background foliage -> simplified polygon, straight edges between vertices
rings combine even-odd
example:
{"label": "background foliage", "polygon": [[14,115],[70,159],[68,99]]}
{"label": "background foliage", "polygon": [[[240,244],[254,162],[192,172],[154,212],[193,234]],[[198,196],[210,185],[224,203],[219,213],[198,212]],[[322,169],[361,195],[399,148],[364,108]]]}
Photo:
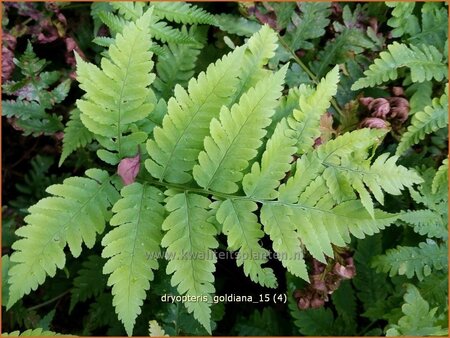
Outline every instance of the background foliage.
{"label": "background foliage", "polygon": [[[112,206],[119,197],[115,189],[121,185],[119,179],[109,184],[107,172],[113,173],[121,158],[133,156],[137,144],[163,122],[169,97],[181,97],[174,84],[187,88],[189,80],[234,49],[237,61],[239,47],[265,24],[276,32],[279,46],[273,52],[267,43],[263,54],[245,60],[256,60],[240,77],[264,76],[266,69],[286,75],[280,103],[275,109],[265,140],[284,133],[274,126],[293,111],[301,96],[299,85],[310,86],[301,107],[283,127],[304,121],[303,111],[328,111],[317,120],[311,119],[304,142],[295,146],[306,151],[322,143],[331,148],[336,137],[351,130],[364,136],[364,126],[387,134],[376,148],[372,167],[389,171],[390,166],[382,153],[399,156],[397,163],[420,173],[423,183],[416,179],[406,182],[398,172],[383,189],[388,192],[395,185],[400,194],[382,196],[366,181],[374,198],[354,180],[347,190],[340,187],[328,168],[323,175],[338,201],[356,192],[369,212],[378,212],[374,206],[392,214],[405,210],[391,226],[366,239],[353,238],[346,248],[333,245],[331,258],[305,240],[308,251],[305,268],[288,266],[273,258],[266,263],[266,279],[248,273],[254,268],[230,259],[218,259],[214,273],[216,294],[254,295],[279,293],[287,295],[288,304],[219,303],[210,307],[212,335],[446,335],[448,328],[448,249],[448,106],[447,3],[424,3],[196,3],[194,7],[184,3],[152,3],[153,13],[145,24],[155,43],[151,46],[152,60],[140,59],[143,68],[152,65],[156,77],[134,79],[146,85],[151,83],[152,95],[137,105],[154,108],[153,120],[134,127],[140,116],[134,115],[121,126],[100,120],[94,132],[86,127],[89,97],[80,100],[90,83],[86,80],[94,69],[74,71],[85,60],[97,65],[129,21],[138,21],[144,12],[144,4],[94,3],[2,3],[3,22],[2,77],[3,204],[2,209],[2,331],[16,335],[48,335],[52,332],[81,335],[124,335],[131,329],[119,321],[132,322],[133,318],[118,318],[116,311],[126,315],[129,309],[120,309],[114,276],[118,264],[127,257],[116,256],[114,240],[136,222],[125,207],[139,204],[139,196],[146,196],[142,209],[152,209],[144,216],[157,220],[163,216],[162,199],[157,190],[131,185],[121,191],[123,205],[114,204],[116,213],[101,240],[93,240],[112,215],[108,212],[96,216],[104,222],[92,222],[88,238],[83,238],[89,249],[81,250],[81,239],[74,235],[66,239],[72,254],[60,253],[65,257],[64,268],[46,267],[54,276],[6,310],[10,295],[7,282],[13,243],[26,232],[24,225],[37,221],[32,214],[46,207],[43,203],[29,207],[50,194],[60,203],[71,203],[73,208],[87,202],[57,189],[45,190],[51,184],[82,184],[96,199],[96,205]],[[195,319],[182,303],[161,303],[161,295],[179,293],[165,273],[167,261],[161,260],[140,281],[143,292],[134,296],[142,302],[133,331],[133,335],[207,335],[205,321]],[[237,233],[233,226],[240,217],[254,227],[257,222],[247,211],[258,206],[227,203],[221,204],[217,212],[225,233]],[[196,165],[192,174],[202,187],[211,186],[219,193],[233,192],[234,184],[225,188],[221,182],[212,183],[204,164]],[[220,235],[213,241],[198,244],[219,250],[249,250],[235,237]],[[251,228],[257,239],[251,250],[277,250],[267,234]],[[171,216],[184,210],[178,194],[169,195]],[[186,195],[186,203],[195,199],[199,215],[206,212],[207,202],[198,195]],[[129,128],[124,140],[107,139],[116,128]],[[145,164],[156,178],[158,165],[165,165],[156,159]],[[251,191],[251,176],[243,182],[245,192]],[[148,230],[152,238],[162,237],[157,228]],[[56,249],[61,238],[51,238],[50,245]],[[254,178],[265,168],[250,168]],[[219,123],[230,125],[225,111]],[[348,165],[363,161],[356,154]],[[176,233],[163,242],[169,248]],[[203,151],[205,161],[215,155]],[[268,218],[268,208],[257,217]],[[147,147],[155,155],[156,144]],[[145,247],[152,249],[156,243],[148,242]],[[268,82],[281,82],[274,75]],[[58,226],[56,217],[48,226]],[[271,115],[261,108],[260,116]],[[258,65],[260,74],[250,72]],[[145,283],[152,279],[150,292]],[[272,98],[264,96],[268,107]],[[141,34],[136,28],[128,34]],[[220,133],[210,136],[219,140]],[[261,130],[266,122],[259,120]]]}

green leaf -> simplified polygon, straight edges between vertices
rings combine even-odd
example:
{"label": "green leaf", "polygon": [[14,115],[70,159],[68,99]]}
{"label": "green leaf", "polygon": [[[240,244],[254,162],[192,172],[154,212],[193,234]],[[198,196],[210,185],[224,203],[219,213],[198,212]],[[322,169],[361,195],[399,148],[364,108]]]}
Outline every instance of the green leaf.
{"label": "green leaf", "polygon": [[439,245],[434,241],[429,239],[425,242],[420,243],[418,247],[399,246],[395,249],[389,249],[385,255],[377,256],[373,261],[373,267],[377,268],[377,271],[389,272],[389,276],[404,275],[410,279],[417,275],[418,280],[422,280],[427,276],[431,274],[433,270],[440,270],[447,269],[447,245]]}
{"label": "green leaf", "polygon": [[440,98],[434,98],[431,105],[427,106],[421,111],[414,114],[411,120],[411,123],[406,132],[403,134],[396,151],[396,155],[401,155],[410,147],[418,143],[425,138],[425,136],[438,130],[448,125],[448,93],[447,95],[448,88],[446,91]]}
{"label": "green leaf", "polygon": [[156,127],[153,132],[154,140],[150,139],[147,143],[147,148],[150,158],[145,163],[147,170],[156,178],[175,183],[185,183],[191,180],[191,174],[187,172],[192,169],[202,148],[204,138],[208,133],[210,120],[218,115],[222,106],[228,104],[236,86],[239,69],[236,65],[240,62],[244,49],[240,47],[214,64],[209,66],[206,72],[200,73],[197,79],[192,79],[189,83],[187,92],[180,86],[175,86],[175,96],[168,101],[168,111],[163,120],[162,127]]}
{"label": "green leaf", "polygon": [[36,204],[29,208],[30,215],[24,218],[27,224],[16,231],[17,235],[23,238],[15,242],[12,247],[15,251],[9,259],[16,264],[9,271],[10,297],[7,306],[8,310],[18,299],[34,290],[45,281],[47,275],[54,277],[57,269],[62,269],[65,265],[65,256],[64,249],[67,243],[73,256],[78,257],[81,253],[83,241],[88,248],[94,247],[97,233],[101,234],[104,230],[106,222],[109,218],[108,208],[115,201],[117,192],[110,182],[109,175],[104,171],[96,169],[90,169],[85,174],[90,178],[78,177],[72,177],[64,180],[63,184],[58,184],[48,187],[46,191],[55,196],[42,199]]}
{"label": "green leaf", "polygon": [[441,165],[438,169],[432,183],[432,193],[435,193],[434,194],[438,191],[440,187],[444,186],[448,186],[448,158],[444,159]]}
{"label": "green leaf", "polygon": [[215,16],[216,22],[218,27],[222,30],[230,34],[235,34],[241,36],[245,36],[250,37],[255,33],[260,30],[261,26],[259,23],[249,20],[241,16],[237,16],[229,14],[221,14]]}
{"label": "green leaf", "polygon": [[387,336],[397,336],[401,335],[410,336],[441,336],[448,335],[448,329],[445,329],[440,326],[437,326],[437,318],[436,314],[437,308],[430,309],[429,304],[424,300],[416,287],[410,284],[407,284],[407,291],[404,296],[405,303],[402,307],[403,317],[401,317],[397,324],[388,326],[388,329],[386,333]]}
{"label": "green leaf", "polygon": [[391,31],[392,37],[400,37],[406,34],[410,36],[416,35],[420,30],[419,23],[417,17],[413,13],[416,3],[412,2],[385,2],[386,6],[393,8],[392,13],[391,11],[392,16],[387,22],[388,25],[394,29]]}
{"label": "green leaf", "polygon": [[165,194],[169,196],[166,200],[166,209],[169,213],[161,228],[166,232],[161,243],[162,247],[167,248],[166,253],[170,260],[166,269],[166,274],[173,274],[171,280],[172,286],[176,286],[180,295],[185,295],[193,297],[184,303],[187,309],[205,328],[211,335],[211,318],[210,299],[215,290],[213,286],[216,257],[212,250],[219,245],[215,238],[216,232],[214,225],[209,222],[209,214],[207,210],[211,202],[205,197],[185,191],[181,193],[168,189]]}
{"label": "green leaf", "polygon": [[155,2],[151,4],[155,14],[155,15],[177,23],[190,24],[202,24],[215,25],[215,17],[199,7],[191,4],[180,2]]}
{"label": "green leaf", "polygon": [[159,58],[156,67],[158,76],[154,83],[154,87],[161,93],[161,97],[167,100],[173,95],[175,85],[178,84],[185,88],[187,87],[188,82],[194,74],[197,59],[203,46],[202,44],[198,45],[188,44],[169,44],[167,46],[163,46],[164,55]]}
{"label": "green leaf", "polygon": [[102,136],[115,139],[111,150],[117,151],[119,158],[135,155],[137,144],[133,147],[132,153],[125,153],[122,137],[124,133],[128,132],[130,124],[140,121],[147,117],[155,106],[156,102],[154,95],[149,86],[154,81],[155,75],[150,73],[153,66],[151,59],[152,54],[149,50],[151,43],[148,27],[152,11],[148,11],[135,22],[127,24],[122,33],[117,34],[114,44],[109,47],[108,58],[103,58],[101,62],[102,68],[101,70],[94,65],[86,62],[76,55],[77,63],[77,78],[80,83],[80,88],[86,91],[85,98],[77,100],[77,105],[81,113],[80,118],[84,125],[98,138]]}
{"label": "green leaf", "polygon": [[114,216],[110,219],[110,224],[115,228],[105,235],[102,241],[103,248],[102,257],[109,258],[103,268],[103,273],[110,274],[107,285],[112,286],[113,302],[119,318],[123,323],[128,335],[131,337],[136,318],[141,312],[141,307],[146,296],[146,292],[150,287],[150,282],[154,277],[153,270],[158,268],[158,255],[160,251],[160,242],[162,238],[161,227],[164,215],[163,200],[163,194],[157,189],[151,186],[141,184],[136,182],[123,188],[121,192],[122,198],[117,201],[113,207]]}
{"label": "green leaf", "polygon": [[[290,14],[295,16],[292,20],[294,24],[292,29],[288,29],[288,30],[284,37],[291,49],[295,51],[301,48],[304,49],[312,49],[314,45],[309,41],[318,38],[325,34],[325,29],[331,21],[328,18],[331,13],[330,3],[324,2],[303,2],[298,4],[301,11],[301,15],[293,14],[293,10]],[[284,24],[287,20],[283,20],[277,23],[283,28]],[[274,8],[277,14],[277,20],[280,11],[277,11],[277,7]],[[281,4],[280,2],[279,6],[283,5],[288,6],[287,4]]]}
{"label": "green leaf", "polygon": [[34,329],[29,329],[25,331],[21,332],[19,331],[15,331],[8,333],[3,333],[0,335],[5,336],[36,336],[40,337],[51,336],[60,336],[61,334],[54,332],[42,329],[43,328],[38,328]]}
{"label": "green leaf", "polygon": [[440,81],[447,77],[447,68],[443,61],[443,55],[434,46],[422,44],[417,46],[415,45],[408,45],[395,42],[388,46],[386,51],[381,52],[379,56],[364,74],[366,76],[353,83],[352,90],[356,90],[368,87],[376,86],[388,81],[397,79],[399,70],[403,67],[408,67],[411,73],[411,78],[413,82],[422,82],[434,79]]}
{"label": "green leaf", "polygon": [[63,150],[59,162],[60,167],[70,154],[78,148],[84,147],[92,141],[94,136],[83,124],[80,119],[80,111],[77,109],[73,109],[70,114],[70,119],[67,123],[66,127],[64,130],[63,146]]}
{"label": "green leaf", "polygon": [[275,288],[277,284],[273,270],[267,267],[263,268],[262,265],[266,263],[269,252],[260,245],[259,242],[264,234],[258,221],[256,216],[253,212],[257,210],[257,204],[251,201],[239,200],[231,200],[229,199],[221,203],[216,215],[217,220],[223,225],[222,231],[227,236],[228,244],[228,249],[234,251],[239,250],[236,262],[238,266],[243,266],[245,275],[249,277],[253,281],[267,287]]}
{"label": "green leaf", "polygon": [[221,109],[219,120],[215,119],[211,121],[210,130],[211,136],[206,137],[204,141],[205,150],[200,153],[198,158],[199,164],[193,167],[193,175],[199,185],[207,189],[225,193],[232,193],[237,191],[239,187],[235,182],[241,181],[243,176],[242,171],[246,169],[249,163],[257,154],[256,150],[262,145],[261,139],[267,132],[263,129],[270,124],[270,118],[274,113],[278,98],[280,97],[286,69],[286,66],[278,72],[257,83],[255,87],[251,89],[242,96],[238,104],[233,105],[230,111],[226,106]]}
{"label": "green leaf", "polygon": [[71,295],[69,313],[71,313],[76,304],[84,301],[92,297],[98,297],[103,292],[106,287],[107,277],[101,273],[105,260],[96,255],[90,255],[82,264],[82,268],[78,271],[78,275],[73,279],[73,287],[71,291]]}

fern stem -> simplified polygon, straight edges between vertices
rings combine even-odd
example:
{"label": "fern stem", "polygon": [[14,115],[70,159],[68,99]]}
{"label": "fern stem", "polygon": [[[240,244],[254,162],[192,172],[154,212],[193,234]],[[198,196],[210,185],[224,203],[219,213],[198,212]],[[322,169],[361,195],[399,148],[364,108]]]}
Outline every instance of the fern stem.
{"label": "fern stem", "polygon": [[[308,67],[296,54],[283,39],[279,34],[277,34],[280,42],[283,46],[292,56],[295,61],[307,74],[316,85],[319,83],[317,77]],[[333,107],[340,117],[344,115],[341,108],[340,108],[338,104],[334,98],[332,98],[330,102]]]}
{"label": "fern stem", "polygon": [[35,310],[50,304],[59,299],[63,297],[71,291],[71,289],[69,289],[51,299],[42,303],[35,305],[27,309],[29,311]]}

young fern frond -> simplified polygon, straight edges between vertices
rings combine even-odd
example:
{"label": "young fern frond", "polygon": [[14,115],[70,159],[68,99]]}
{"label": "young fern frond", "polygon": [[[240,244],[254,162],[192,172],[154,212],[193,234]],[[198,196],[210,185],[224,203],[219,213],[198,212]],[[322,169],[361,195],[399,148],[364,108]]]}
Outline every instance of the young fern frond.
{"label": "young fern frond", "polygon": [[204,10],[194,5],[186,3],[180,2],[155,2],[150,6],[152,6],[156,15],[160,17],[177,23],[190,24],[204,24],[215,25],[216,21],[213,15],[210,14]]}
{"label": "young fern frond", "polygon": [[60,167],[70,154],[80,147],[84,147],[88,144],[93,140],[94,136],[82,123],[80,117],[80,111],[77,109],[75,109],[70,112],[70,120],[68,121],[64,130],[63,146],[63,150],[59,162]]}
{"label": "young fern frond", "polygon": [[427,135],[447,126],[448,124],[448,86],[445,92],[440,98],[434,98],[431,105],[427,106],[421,111],[414,114],[411,120],[411,123],[406,132],[403,134],[396,151],[396,155],[402,155],[407,149],[423,140]]}
{"label": "young fern frond", "polygon": [[[182,295],[192,296],[191,300],[184,303],[189,313],[193,313],[195,317],[211,335],[211,325],[210,321],[211,313],[209,300],[215,289],[213,285],[216,257],[212,250],[219,245],[215,237],[217,231],[213,224],[208,221],[209,217],[208,209],[210,204],[210,200],[200,195],[187,192],[179,192],[172,190],[167,190],[166,209],[169,213],[162,226],[166,232],[160,244],[168,250],[166,252],[170,260],[166,269],[167,274],[172,274],[171,284],[177,287],[178,292]],[[203,301],[204,296],[208,296],[208,302]]]}
{"label": "young fern frond", "polygon": [[[125,27],[122,33],[118,33],[114,44],[109,47],[108,58],[104,57],[101,62],[102,69],[86,62],[77,55],[77,78],[80,83],[80,88],[86,91],[85,98],[77,100],[77,105],[81,112],[80,118],[83,123],[109,151],[105,150],[97,154],[105,161],[112,164],[118,163],[121,158],[135,155],[138,144],[145,141],[146,135],[141,136],[139,133],[125,134],[131,131],[130,127],[135,123],[142,120],[148,116],[155,106],[156,100],[153,92],[149,87],[155,77],[151,72],[153,64],[149,50],[151,43],[148,27],[152,11],[148,11],[135,22],[131,22]],[[108,138],[108,143],[103,139]]]}
{"label": "young fern frond", "polygon": [[404,275],[408,278],[412,278],[415,276],[420,280],[429,275],[436,270],[444,270],[448,269],[447,258],[447,245],[439,245],[434,241],[429,239],[425,242],[420,243],[418,247],[414,247],[400,246],[395,249],[388,250],[385,255],[378,256],[374,259],[372,264],[378,271],[389,272],[390,276],[400,275]]}
{"label": "young fern frond", "polygon": [[189,82],[187,91],[177,84],[175,88],[175,96],[168,101],[168,111],[163,120],[162,127],[156,127],[153,132],[154,140],[150,139],[147,143],[147,150],[150,157],[145,163],[147,169],[155,178],[175,183],[187,183],[193,178],[188,171],[192,170],[203,145],[203,138],[208,135],[210,122],[213,117],[217,117],[222,106],[228,105],[236,87],[240,67],[236,66],[241,62],[244,49],[240,47],[233,52],[225,56],[214,64],[209,66],[206,72],[200,73],[197,79],[193,79]]}
{"label": "young fern frond", "polygon": [[238,266],[243,266],[245,275],[250,277],[251,280],[263,286],[273,288],[277,287],[277,283],[276,278],[271,268],[260,266],[267,262],[268,251],[259,244],[259,240],[263,237],[264,233],[254,213],[258,208],[255,202],[251,201],[227,199],[221,203],[217,211],[216,216],[219,223],[223,225],[222,231],[227,237],[229,250],[239,250],[238,258],[236,262]]}
{"label": "young fern frond", "polygon": [[131,337],[136,318],[141,312],[140,308],[146,296],[146,292],[150,287],[150,281],[154,279],[153,270],[158,268],[157,256],[160,251],[160,242],[162,238],[161,226],[164,219],[163,194],[157,188],[147,185],[143,185],[136,182],[123,188],[121,192],[122,198],[115,203],[112,209],[114,214],[109,223],[116,227],[106,234],[102,241],[104,248],[101,256],[108,259],[103,268],[103,272],[110,275],[107,285],[112,286],[113,302],[119,318],[124,324],[127,334]]}
{"label": "young fern frond", "polygon": [[388,51],[381,52],[378,59],[364,72],[365,77],[361,78],[352,85],[352,90],[358,90],[363,88],[377,86],[387,81],[397,79],[398,75],[398,70],[403,67],[409,68],[412,82],[422,82],[433,79],[440,81],[447,77],[447,68],[443,61],[443,56],[436,47],[423,44],[418,46],[402,44],[395,42],[387,47]]}
{"label": "young fern frond", "polygon": [[18,299],[34,290],[45,281],[47,275],[53,277],[56,273],[56,269],[62,269],[65,265],[65,257],[64,248],[68,245],[73,256],[78,257],[81,252],[83,242],[89,249],[94,246],[97,234],[101,234],[104,230],[106,221],[110,219],[109,207],[117,198],[117,192],[111,184],[109,175],[104,171],[96,169],[91,169],[85,172],[88,177],[72,177],[65,180],[63,184],[51,185],[46,191],[54,196],[45,198],[29,208],[30,215],[25,218],[27,225],[20,228],[16,231],[17,235],[23,238],[15,242],[12,247],[15,251],[10,258],[14,264],[9,271],[10,296],[7,308],[11,307]]}
{"label": "young fern frond", "polygon": [[238,104],[233,105],[230,111],[226,106],[221,109],[219,120],[215,119],[211,121],[210,130],[211,136],[207,136],[204,141],[205,150],[200,153],[198,157],[199,164],[194,166],[193,175],[197,183],[206,189],[226,193],[235,193],[240,187],[235,183],[241,181],[243,176],[242,171],[248,167],[249,163],[257,154],[256,150],[262,145],[261,140],[266,133],[265,129],[270,123],[270,119],[274,112],[278,99],[281,95],[282,85],[286,71],[286,66],[279,71],[259,82],[242,96]]}

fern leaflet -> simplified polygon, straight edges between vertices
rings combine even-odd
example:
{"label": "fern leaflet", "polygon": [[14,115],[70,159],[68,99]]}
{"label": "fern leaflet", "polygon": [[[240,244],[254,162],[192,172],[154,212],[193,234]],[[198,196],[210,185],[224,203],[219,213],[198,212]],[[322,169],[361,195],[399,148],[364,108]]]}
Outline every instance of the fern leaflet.
{"label": "fern leaflet", "polygon": [[74,278],[73,285],[71,292],[71,297],[69,311],[71,313],[76,304],[84,301],[91,297],[98,297],[104,290],[106,286],[106,276],[102,272],[102,268],[105,262],[101,257],[94,255],[90,255],[86,261],[82,263],[82,268],[78,272],[78,276]]}
{"label": "fern leaflet", "polygon": [[404,316],[400,318],[397,324],[389,325],[385,336],[398,336],[402,335],[409,336],[443,336],[448,335],[448,329],[444,329],[440,326],[437,326],[437,308],[430,309],[429,303],[425,301],[416,287],[411,284],[407,284],[407,291],[404,296],[405,303],[402,307],[402,311]]}
{"label": "fern leaflet", "polygon": [[213,285],[216,257],[212,250],[219,245],[215,238],[216,232],[215,226],[208,221],[209,215],[207,210],[211,202],[205,197],[185,191],[180,193],[169,189],[165,194],[169,196],[166,200],[166,210],[170,213],[162,225],[162,229],[167,231],[162,240],[161,245],[167,248],[166,252],[170,260],[166,269],[167,274],[172,274],[171,285],[176,286],[179,294],[193,297],[193,299],[184,303],[189,313],[193,313],[194,317],[204,326],[211,335],[211,325],[210,320],[211,314],[210,303],[202,301],[202,297],[208,296],[214,293],[215,289]]}
{"label": "fern leaflet", "polygon": [[337,86],[339,79],[339,71],[338,66],[334,67],[318,85],[314,92],[311,87],[303,86],[300,87],[299,108],[293,111],[293,118],[288,118],[288,123],[292,129],[297,131],[297,151],[300,155],[311,149],[316,138],[320,136],[319,126],[321,114],[324,114],[330,105],[330,101],[337,91]]}
{"label": "fern leaflet", "polygon": [[438,191],[440,187],[444,186],[448,186],[448,156],[447,158],[443,160],[442,164],[438,169],[434,178],[433,177],[432,186],[432,192],[434,195]]}
{"label": "fern leaflet", "polygon": [[373,64],[364,73],[365,77],[361,78],[352,85],[352,90],[356,90],[381,84],[384,82],[397,79],[398,75],[398,70],[403,67],[409,68],[411,72],[411,78],[413,82],[422,82],[433,79],[440,81],[447,77],[447,68],[443,61],[443,56],[434,46],[421,44],[420,46],[402,44],[395,42],[387,47],[388,51],[381,52],[379,58],[375,60]]}
{"label": "fern leaflet", "polygon": [[394,29],[391,31],[392,37],[400,37],[406,34],[412,36],[416,34],[420,31],[419,23],[417,17],[413,13],[416,3],[412,2],[409,3],[405,2],[385,2],[386,6],[393,8],[392,13],[392,17],[387,22],[388,25]]}
{"label": "fern leaflet", "polygon": [[97,233],[102,233],[109,216],[108,208],[117,199],[117,192],[110,182],[107,172],[96,169],[91,169],[85,172],[89,178],[73,177],[66,179],[63,184],[58,184],[48,187],[46,191],[55,196],[42,199],[36,204],[29,208],[30,215],[25,218],[27,225],[20,228],[16,231],[17,236],[24,237],[12,245],[15,251],[9,259],[16,264],[9,270],[10,298],[6,308],[11,307],[18,299],[34,290],[45,281],[47,275],[54,277],[57,268],[62,269],[65,264],[65,256],[64,249],[67,243],[73,256],[78,258],[82,249],[81,245],[84,242],[88,248],[92,248],[95,243]]}
{"label": "fern leaflet", "polygon": [[445,93],[439,98],[433,99],[431,105],[427,106],[421,111],[414,114],[410,125],[407,130],[403,135],[396,151],[396,155],[401,155],[410,147],[418,143],[425,138],[426,135],[436,131],[448,125],[448,87]]}
{"label": "fern leaflet", "polygon": [[112,210],[116,214],[110,219],[110,224],[116,227],[103,237],[102,244],[105,247],[101,256],[108,259],[102,271],[106,274],[111,274],[108,280],[108,285],[112,286],[113,302],[120,320],[124,323],[127,334],[131,336],[137,315],[141,312],[140,308],[146,296],[146,292],[150,286],[150,282],[153,278],[153,270],[158,268],[157,256],[162,235],[160,230],[164,215],[163,200],[163,194],[156,188],[138,183],[134,183],[123,188],[121,192],[122,198],[117,201]]}
{"label": "fern leaflet", "polygon": [[[122,33],[117,34],[114,44],[110,46],[108,52],[109,58],[104,57],[101,62],[102,70],[91,64],[85,62],[77,55],[77,73],[81,88],[86,91],[85,98],[77,100],[77,105],[81,112],[81,120],[88,129],[95,134],[98,140],[102,143],[102,137],[115,139],[109,142],[108,150],[118,152],[109,154],[109,163],[116,164],[122,158],[134,155],[138,144],[142,142],[141,137],[122,134],[129,132],[130,125],[147,117],[153,109],[156,103],[152,90],[148,86],[153,82],[155,75],[150,73],[154,63],[150,60],[152,54],[148,51],[151,45],[148,29],[151,11],[147,11],[136,23],[132,22],[125,27]],[[140,141],[136,143],[136,138]]]}
{"label": "fern leaflet", "polygon": [[251,89],[241,97],[239,104],[235,104],[230,110],[224,106],[221,110],[219,120],[213,119],[210,126],[211,136],[206,137],[204,141],[205,150],[200,153],[198,158],[199,164],[194,166],[193,171],[194,178],[200,186],[219,192],[228,193],[236,192],[239,188],[236,182],[241,181],[243,176],[242,171],[246,169],[249,163],[257,154],[256,150],[262,145],[261,139],[267,132],[263,129],[270,124],[270,118],[273,114],[281,93],[286,67],[276,73],[257,83],[255,87]]}
{"label": "fern leaflet", "polygon": [[400,275],[404,275],[409,278],[416,276],[419,280],[423,280],[427,276],[431,274],[432,270],[438,270],[447,269],[447,245],[439,245],[431,239],[429,239],[425,242],[420,243],[418,247],[412,247],[400,246],[395,249],[389,249],[385,255],[378,256],[374,259],[373,264],[377,271],[390,272],[390,276]]}
{"label": "fern leaflet", "polygon": [[216,25],[215,17],[202,9],[194,5],[186,3],[180,2],[153,2],[152,5],[155,14],[158,16],[177,23],[190,24],[203,24]]}
{"label": "fern leaflet", "polygon": [[268,251],[262,247],[258,242],[264,235],[256,216],[253,212],[258,209],[256,203],[252,201],[238,200],[233,200],[229,199],[221,203],[216,215],[217,220],[223,225],[223,233],[227,236],[228,242],[228,246],[230,250],[239,250],[239,254],[236,262],[238,266],[243,265],[245,274],[253,281],[267,287],[277,287],[276,278],[271,268],[262,268],[261,265],[267,262]]}
{"label": "fern leaflet", "polygon": [[188,83],[188,92],[178,85],[175,88],[175,96],[168,101],[168,111],[163,120],[162,127],[156,127],[153,132],[154,140],[147,141],[147,148],[150,158],[145,163],[147,170],[156,178],[175,183],[185,183],[191,180],[191,174],[186,172],[192,169],[202,148],[203,139],[208,133],[208,128],[210,120],[218,115],[221,107],[228,104],[236,86],[239,69],[236,65],[240,63],[244,49],[240,48],[227,55],[213,65],[209,66],[206,72],[199,73],[198,79],[193,79]]}
{"label": "fern leaflet", "polygon": [[80,117],[80,111],[77,109],[73,109],[70,114],[70,119],[67,123],[66,127],[64,130],[63,146],[63,150],[59,162],[60,167],[70,154],[78,148],[84,147],[92,141],[94,136],[82,123]]}

